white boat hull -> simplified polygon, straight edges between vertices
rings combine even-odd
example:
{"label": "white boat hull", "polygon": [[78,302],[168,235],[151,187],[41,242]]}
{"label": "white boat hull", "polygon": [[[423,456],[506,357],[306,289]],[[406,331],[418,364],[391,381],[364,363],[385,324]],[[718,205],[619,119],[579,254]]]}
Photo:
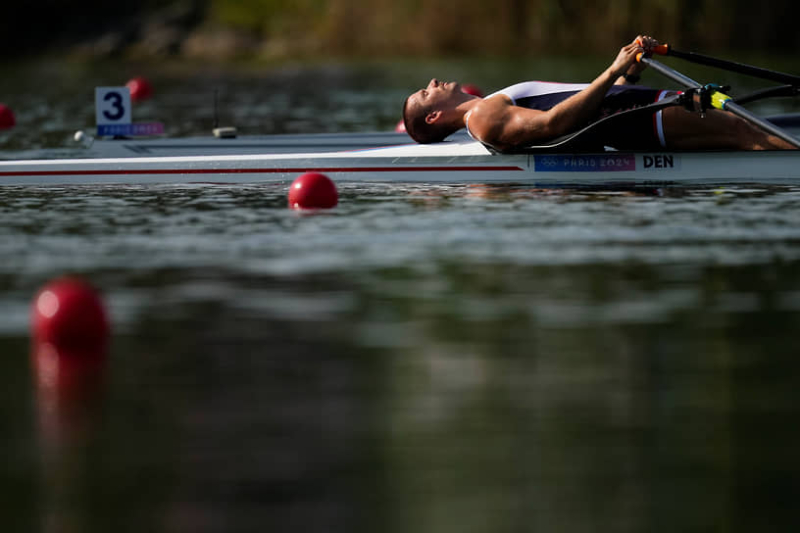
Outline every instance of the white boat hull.
{"label": "white boat hull", "polygon": [[333,152],[317,151],[293,153],[35,160],[19,161],[0,161],[0,185],[196,183],[242,183],[290,181],[306,171],[324,172],[335,181],[472,183],[517,183],[546,186],[637,186],[763,184],[800,185],[800,151],[741,152],[630,153],[608,152],[593,154],[525,154],[493,155],[478,143],[462,138],[452,141],[430,145],[402,144],[398,146]]}

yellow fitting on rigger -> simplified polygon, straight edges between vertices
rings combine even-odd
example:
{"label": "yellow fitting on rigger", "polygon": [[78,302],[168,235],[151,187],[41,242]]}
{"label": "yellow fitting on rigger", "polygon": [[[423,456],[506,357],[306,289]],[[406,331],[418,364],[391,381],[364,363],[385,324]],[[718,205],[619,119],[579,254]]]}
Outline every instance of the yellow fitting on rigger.
{"label": "yellow fitting on rigger", "polygon": [[724,110],[727,102],[732,98],[725,94],[718,91],[714,91],[711,95],[711,106],[717,109]]}

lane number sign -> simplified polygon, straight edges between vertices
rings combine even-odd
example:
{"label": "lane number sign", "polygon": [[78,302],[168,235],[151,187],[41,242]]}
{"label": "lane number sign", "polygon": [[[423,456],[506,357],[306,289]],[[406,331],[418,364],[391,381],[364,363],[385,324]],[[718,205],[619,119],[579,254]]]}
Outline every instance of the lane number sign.
{"label": "lane number sign", "polygon": [[160,135],[164,133],[164,125],[156,122],[148,123],[132,123],[132,109],[130,91],[129,87],[95,87],[95,105],[97,132],[97,136],[141,136]]}
{"label": "lane number sign", "polygon": [[127,125],[132,123],[131,102],[130,91],[128,87],[95,87],[96,122],[97,126],[120,125]]}

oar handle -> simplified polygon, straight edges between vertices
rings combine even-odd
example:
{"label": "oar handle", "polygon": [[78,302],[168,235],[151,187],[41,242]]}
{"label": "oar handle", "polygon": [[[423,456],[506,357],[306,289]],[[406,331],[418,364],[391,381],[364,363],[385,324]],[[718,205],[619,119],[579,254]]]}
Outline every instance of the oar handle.
{"label": "oar handle", "polygon": [[[668,45],[659,45],[653,48],[651,53],[654,54],[664,55],[668,55],[670,50]],[[645,53],[639,53],[636,57],[637,62],[642,62],[642,57],[648,57],[652,54],[645,55]]]}
{"label": "oar handle", "polygon": [[670,45],[668,44],[661,44],[656,46],[652,48],[652,53],[660,55],[669,55],[670,53]]}
{"label": "oar handle", "polygon": [[[670,46],[667,44],[661,44],[652,48],[648,53],[651,54],[665,55],[669,55],[670,51]],[[644,44],[641,39],[637,38],[636,43],[643,47]],[[642,54],[637,55],[637,61],[640,61]]]}

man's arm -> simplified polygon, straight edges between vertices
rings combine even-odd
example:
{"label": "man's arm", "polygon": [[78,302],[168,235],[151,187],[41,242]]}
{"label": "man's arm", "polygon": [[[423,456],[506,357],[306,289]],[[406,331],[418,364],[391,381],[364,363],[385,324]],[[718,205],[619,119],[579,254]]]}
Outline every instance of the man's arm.
{"label": "man's arm", "polygon": [[484,101],[472,111],[470,118],[470,132],[481,141],[501,151],[526,146],[543,143],[579,129],[592,119],[600,107],[607,92],[617,81],[636,61],[636,56],[644,51],[637,40],[621,49],[614,62],[585,89],[558,104],[548,111],[533,110],[511,105],[507,98],[495,97]]}

